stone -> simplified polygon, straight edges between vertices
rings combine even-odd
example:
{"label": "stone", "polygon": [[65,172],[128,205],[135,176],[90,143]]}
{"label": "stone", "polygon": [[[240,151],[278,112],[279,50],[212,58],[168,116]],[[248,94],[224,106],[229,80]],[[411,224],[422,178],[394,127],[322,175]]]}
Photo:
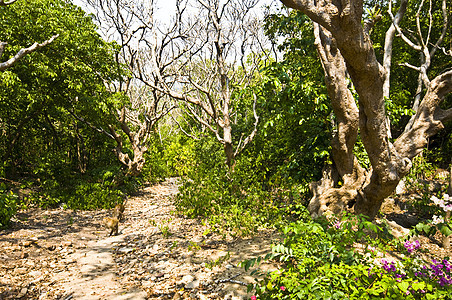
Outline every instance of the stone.
{"label": "stone", "polygon": [[403,180],[400,180],[396,188],[395,193],[398,195],[402,195],[407,193],[406,184],[405,185],[405,180],[401,179]]}
{"label": "stone", "polygon": [[17,274],[24,274],[28,272],[28,269],[23,267],[18,267],[20,268],[16,268],[15,271]]}
{"label": "stone", "polygon": [[24,287],[24,288],[21,289],[19,295],[18,293],[17,298],[21,298],[23,297],[27,294],[28,290],[28,289]]}
{"label": "stone", "polygon": [[194,289],[198,287],[199,287],[199,280],[195,280],[193,281],[192,281],[186,284],[185,287],[187,289]]}
{"label": "stone", "polygon": [[24,247],[28,247],[32,245],[31,244],[34,242],[30,240],[26,240],[28,241],[23,241],[19,244]]}
{"label": "stone", "polygon": [[127,254],[134,251],[134,248],[131,248],[125,247],[120,249],[119,248],[118,252]]}
{"label": "stone", "polygon": [[70,241],[64,241],[60,244],[64,247],[68,247],[72,246],[72,242]]}
{"label": "stone", "polygon": [[195,278],[191,275],[187,275],[183,276],[181,280],[177,283],[180,284],[188,284],[188,283],[193,281]]}

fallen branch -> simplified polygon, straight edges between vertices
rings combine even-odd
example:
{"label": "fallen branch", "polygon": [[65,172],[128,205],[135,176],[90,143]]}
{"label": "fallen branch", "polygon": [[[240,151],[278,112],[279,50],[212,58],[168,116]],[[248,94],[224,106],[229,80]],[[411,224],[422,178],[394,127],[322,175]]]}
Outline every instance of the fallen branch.
{"label": "fallen branch", "polygon": [[244,282],[236,280],[232,280],[235,278],[241,275],[241,273],[239,273],[227,279],[220,279],[215,281],[216,285],[217,284],[228,282],[241,285],[248,286],[248,284]]}

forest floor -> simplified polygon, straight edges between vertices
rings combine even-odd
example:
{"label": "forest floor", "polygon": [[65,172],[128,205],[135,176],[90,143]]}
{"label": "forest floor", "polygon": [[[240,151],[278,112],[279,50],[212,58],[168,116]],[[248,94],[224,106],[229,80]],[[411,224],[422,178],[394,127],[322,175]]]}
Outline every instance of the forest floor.
{"label": "forest floor", "polygon": [[[208,227],[198,220],[185,218],[176,213],[173,201],[178,189],[176,179],[169,179],[164,182],[144,187],[138,194],[130,197],[126,204],[125,219],[119,226],[119,235],[110,237],[101,224],[104,217],[110,215],[111,211],[104,210],[90,211],[78,211],[59,209],[51,210],[31,209],[19,212],[13,220],[11,228],[0,232],[0,299],[158,299],[250,299],[251,294],[246,292],[246,284],[254,282],[254,278],[238,265],[244,260],[268,254],[272,243],[281,239],[280,234],[268,230],[260,231],[251,238],[232,238],[209,233]],[[408,228],[419,221],[404,208],[404,201],[389,199],[383,205],[382,210],[395,235],[402,236],[408,233]],[[422,247],[435,257],[449,256],[440,245],[439,237],[431,239],[419,237]],[[276,269],[277,265],[263,264],[259,267],[264,271]]]}
{"label": "forest floor", "polygon": [[[176,214],[173,199],[178,190],[175,178],[161,183],[144,187],[137,195],[129,197],[126,204],[125,219],[119,226],[119,235],[110,237],[101,224],[103,218],[111,213],[107,210],[89,211],[78,211],[58,209],[52,210],[31,209],[19,212],[13,220],[11,228],[0,232],[0,299],[208,299],[249,299],[251,295],[247,294],[245,284],[253,282],[255,278],[238,266],[243,260],[267,254],[271,248],[271,243],[281,238],[275,231],[260,231],[252,238],[233,238],[207,233],[208,228],[198,220],[185,218]],[[264,271],[275,269],[274,265],[264,264],[259,267]]]}

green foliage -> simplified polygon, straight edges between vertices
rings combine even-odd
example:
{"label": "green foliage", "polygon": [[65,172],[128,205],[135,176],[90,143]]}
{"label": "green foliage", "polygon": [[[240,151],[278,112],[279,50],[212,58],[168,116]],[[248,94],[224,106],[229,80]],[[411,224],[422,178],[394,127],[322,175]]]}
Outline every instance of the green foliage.
{"label": "green foliage", "polygon": [[1,59],[6,60],[22,48],[28,47],[37,42],[42,42],[56,34],[60,34],[51,44],[27,55],[13,66],[0,74],[0,131],[0,151],[2,160],[1,175],[8,178],[19,178],[31,181],[34,191],[22,205],[32,204],[44,207],[53,207],[64,203],[66,207],[89,209],[112,206],[122,198],[124,192],[133,188],[134,183],[123,181],[117,160],[112,152],[113,144],[107,137],[92,130],[82,119],[90,121],[93,126],[102,127],[112,122],[111,113],[121,104],[128,100],[121,94],[110,94],[104,84],[118,79],[126,73],[115,63],[114,55],[118,45],[102,41],[90,16],[78,7],[67,1],[59,0],[35,0],[30,1],[18,1],[11,5],[0,7],[0,41],[8,42]]}
{"label": "green foliage", "polygon": [[260,113],[262,124],[260,135],[256,138],[249,155],[256,157],[261,161],[266,170],[262,172],[268,180],[273,176],[280,177],[294,185],[300,185],[301,190],[307,195],[307,187],[310,182],[319,178],[323,164],[329,159],[331,131],[331,107],[323,81],[322,67],[318,58],[313,42],[312,24],[307,17],[293,10],[287,17],[282,14],[275,14],[268,17],[265,24],[267,34],[281,51],[285,51],[283,61],[273,63],[262,71],[263,77],[263,82],[260,87],[259,98],[265,101],[261,102]]}
{"label": "green foliage", "polygon": [[[407,187],[410,192],[416,194],[413,200],[409,204],[411,208],[415,211],[417,215],[430,219],[433,215],[438,213],[439,208],[433,205],[431,201],[432,194],[430,186],[434,183],[436,167],[432,161],[432,156],[435,157],[438,152],[436,151],[424,151],[422,154],[414,158],[412,162],[412,167],[409,173],[406,177]],[[447,185],[442,184],[441,189],[436,192],[437,196],[446,193]]]}
{"label": "green foliage", "polygon": [[190,217],[204,217],[216,232],[246,235],[256,231],[261,226],[278,223],[282,218],[280,211],[286,204],[287,198],[282,191],[268,189],[263,185],[267,183],[258,180],[259,174],[256,167],[257,162],[246,156],[241,156],[237,161],[234,172],[228,174],[223,160],[222,149],[212,137],[204,137],[201,143],[195,143],[190,151],[193,156],[193,161],[184,166],[188,167],[187,176],[182,178],[183,182],[176,199],[177,209]]}
{"label": "green foliage", "polygon": [[[273,247],[272,254],[265,258],[278,259],[283,265],[282,269],[264,275],[263,279],[257,279],[255,284],[249,286],[249,291],[254,290],[260,299],[446,299],[452,295],[448,285],[452,283],[446,284],[451,272],[449,263],[446,259],[442,264],[435,262],[428,264],[420,259],[418,255],[411,255],[413,250],[408,242],[403,245],[396,240],[390,240],[381,226],[376,225],[359,216],[344,216],[331,222],[324,219],[314,222],[307,217],[285,227],[284,232],[286,237],[283,243]],[[405,250],[401,250],[408,255],[399,262],[389,262],[379,257],[378,252],[392,245]],[[261,259],[242,263],[245,269],[249,268]]]}
{"label": "green foliage", "polygon": [[0,229],[4,228],[5,227],[9,224],[11,217],[15,215],[17,208],[17,203],[18,197],[12,191],[8,191],[4,185],[0,185]]}
{"label": "green foliage", "polygon": [[138,183],[136,178],[130,178],[122,176],[119,167],[112,167],[108,169],[101,169],[93,170],[88,174],[81,175],[77,174],[67,174],[61,177],[40,177],[45,179],[34,183],[34,191],[28,198],[27,205],[33,205],[47,208],[51,207],[61,206],[73,209],[85,209],[110,208],[123,201],[126,194],[133,193],[138,188]]}
{"label": "green foliage", "polygon": [[206,264],[206,268],[210,269],[211,271],[214,267],[219,266],[223,265],[222,264],[230,259],[230,252],[227,252],[227,254],[223,256],[219,256],[218,258],[207,263]]}
{"label": "green foliage", "polygon": [[[58,0],[35,0],[31,1],[18,1],[12,5],[0,8],[0,40],[9,42],[2,57],[3,60],[12,56],[20,49],[45,40],[58,33],[58,38],[45,47],[27,55],[12,67],[0,74],[0,110],[1,126],[3,134],[0,139],[0,147],[5,165],[5,175],[9,177],[20,176],[24,174],[49,172],[61,176],[72,172],[78,168],[82,172],[88,167],[105,160],[112,160],[111,146],[109,141],[72,116],[76,114],[88,120],[95,120],[95,124],[102,124],[108,115],[102,111],[102,103],[112,99],[105,87],[104,81],[111,81],[120,77],[121,70],[114,62],[113,56],[116,46],[105,42],[101,39],[91,18],[79,8],[66,1]],[[46,167],[54,170],[45,171]]]}

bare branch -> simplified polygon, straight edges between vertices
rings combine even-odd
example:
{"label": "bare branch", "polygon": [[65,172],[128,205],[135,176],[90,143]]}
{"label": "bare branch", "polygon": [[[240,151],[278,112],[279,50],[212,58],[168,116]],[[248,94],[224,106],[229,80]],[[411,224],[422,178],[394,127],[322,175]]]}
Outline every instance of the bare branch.
{"label": "bare branch", "polygon": [[420,51],[422,50],[422,47],[419,45],[417,45],[408,38],[402,31],[398,24],[395,20],[394,17],[391,12],[388,12],[391,17],[393,21],[392,25],[393,24],[397,32],[397,33],[402,39],[405,43],[415,50]]}
{"label": "bare branch", "polygon": [[195,140],[200,140],[200,138],[185,131],[178,121],[177,122],[176,118],[172,117],[172,119],[178,126],[182,133],[191,138]]}
{"label": "bare branch", "polygon": [[[23,48],[18,51],[17,54],[5,62],[1,63],[0,64],[0,71],[4,71],[5,69],[10,67],[18,61],[27,54],[28,54],[49,44],[53,42],[59,35],[57,34],[42,43],[35,43],[31,46],[27,48]],[[3,42],[0,49],[2,54],[5,45]]]}
{"label": "bare branch", "polygon": [[236,158],[243,150],[254,138],[257,132],[259,120],[256,109],[257,97],[254,93],[253,95],[254,99],[253,106],[253,115],[255,120],[254,124],[254,128],[252,132],[247,136],[243,142],[243,144],[241,144],[242,140],[241,139],[239,143],[237,146],[234,155]]}
{"label": "bare branch", "polygon": [[68,112],[76,119],[87,125],[92,129],[98,132],[103,134],[112,139],[115,139],[115,137],[110,133],[101,127],[97,127],[82,117],[78,116],[73,110],[69,110],[68,108]]}
{"label": "bare branch", "polygon": [[4,0],[0,0],[0,6],[6,6],[12,4],[18,0],[13,0],[7,1],[5,2]]}
{"label": "bare branch", "polygon": [[321,1],[301,0],[279,0],[286,6],[295,9],[299,10],[304,13],[313,21],[321,25],[327,29],[331,31],[331,18],[340,14],[337,8],[331,4],[323,7],[320,5]]}
{"label": "bare branch", "polygon": [[410,68],[419,72],[421,71],[421,68],[419,67],[417,67],[405,62],[406,63],[401,63],[398,65],[403,66]]}

